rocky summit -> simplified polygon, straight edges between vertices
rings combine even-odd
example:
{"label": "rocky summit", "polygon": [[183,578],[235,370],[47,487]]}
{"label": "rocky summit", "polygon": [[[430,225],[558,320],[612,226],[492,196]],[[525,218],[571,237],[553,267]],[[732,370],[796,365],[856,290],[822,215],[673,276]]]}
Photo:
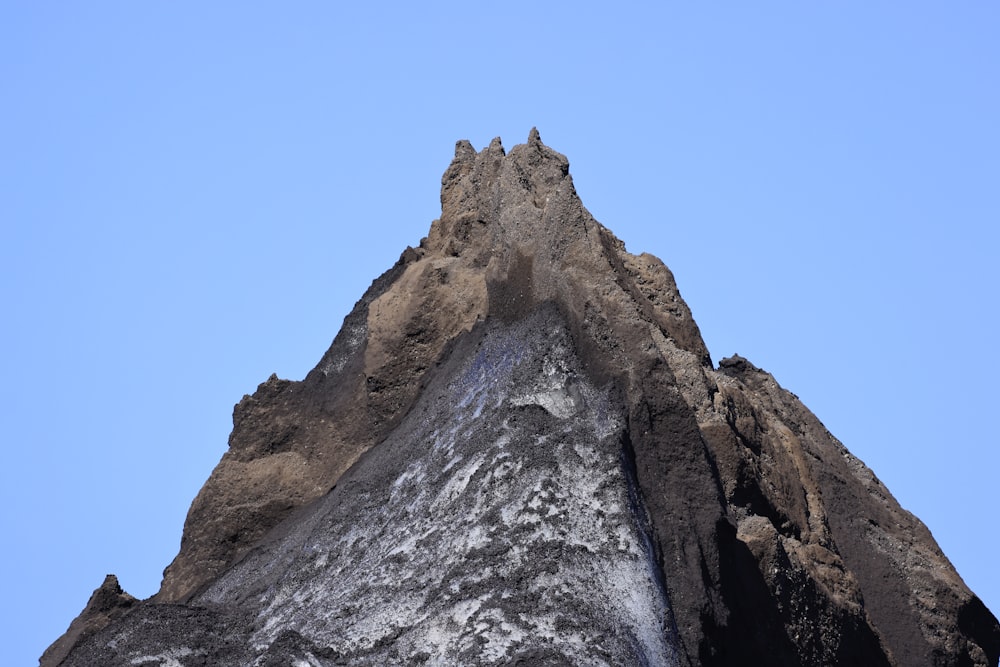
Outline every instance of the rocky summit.
{"label": "rocky summit", "polygon": [[922,522],[900,507],[880,481],[772,376],[737,355],[714,365],[668,267],[651,254],[634,255],[588,213],[577,196],[565,157],[544,145],[534,129],[526,142],[506,153],[498,138],[480,152],[462,140],[442,179],[441,214],[417,248],[411,248],[363,294],[318,365],[301,382],[270,378],[235,406],[229,448],[191,505],[177,554],[155,596],[142,602],[126,594],[110,575],[68,630],[41,658],[42,667],[242,665],[312,667],[340,665],[998,665],[1000,623],[961,580]]}

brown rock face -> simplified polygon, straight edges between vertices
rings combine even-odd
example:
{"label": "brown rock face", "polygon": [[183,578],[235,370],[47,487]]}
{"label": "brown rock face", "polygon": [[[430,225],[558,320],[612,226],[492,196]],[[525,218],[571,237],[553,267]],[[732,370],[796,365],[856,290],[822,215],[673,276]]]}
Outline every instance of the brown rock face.
{"label": "brown rock face", "polygon": [[[256,637],[246,595],[208,590],[241,559],[253,563],[307,521],[297,508],[330,500],[329,490],[354,473],[360,480],[386,450],[398,452],[420,398],[489,327],[512,327],[544,309],[569,333],[572,356],[589,386],[605,391],[620,422],[614,436],[636,521],[669,612],[660,621],[672,665],[790,664],[939,665],[998,665],[1000,624],[964,584],[922,523],[899,506],[873,474],[843,447],[801,403],[767,374],[740,357],[724,359],[716,369],[669,270],[651,254],[633,255],[586,211],[576,193],[565,157],[545,146],[534,129],[526,142],[506,154],[498,139],[479,153],[463,140],[442,180],[442,213],[418,248],[407,248],[396,265],[372,283],[315,369],[301,383],[270,378],[236,405],[230,447],[191,506],[178,556],[165,571],[161,590],[141,612],[204,608],[241,626],[239,636]],[[292,659],[308,644],[313,656],[340,656],[341,648],[321,644],[315,619],[291,627],[266,655]],[[522,646],[515,656],[476,659],[490,665],[532,654],[559,665],[561,634],[552,643]],[[83,617],[108,626],[104,638],[127,626],[129,617],[96,616],[89,605]],[[98,636],[70,656],[79,663],[112,645]],[[200,655],[238,655],[229,643],[221,650],[207,632]],[[417,658],[457,665],[455,657],[421,652]],[[556,417],[564,417],[555,397],[537,403]],[[53,645],[42,664],[59,665],[64,654]],[[364,651],[388,651],[397,633]],[[377,664],[375,653],[354,653],[359,664]],[[72,628],[59,646],[77,642]]]}

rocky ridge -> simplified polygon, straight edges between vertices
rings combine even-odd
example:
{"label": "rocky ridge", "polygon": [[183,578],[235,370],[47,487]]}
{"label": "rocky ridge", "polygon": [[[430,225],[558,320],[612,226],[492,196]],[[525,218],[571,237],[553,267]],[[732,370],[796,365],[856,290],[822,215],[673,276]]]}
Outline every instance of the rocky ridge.
{"label": "rocky ridge", "polygon": [[361,664],[777,664],[996,665],[1000,654],[1000,624],[960,579],[925,527],[775,379],[738,356],[713,366],[697,327],[664,263],[650,255],[636,255],[588,214],[575,191],[566,158],[544,145],[535,130],[507,155],[498,138],[480,153],[461,141],[442,180],[442,212],[419,247],[412,248],[363,295],[318,366],[300,383],[270,378],[235,407],[230,447],[191,506],[178,556],[166,570],[160,592],[149,601],[91,604],[43,658],[42,665],[125,664]]}

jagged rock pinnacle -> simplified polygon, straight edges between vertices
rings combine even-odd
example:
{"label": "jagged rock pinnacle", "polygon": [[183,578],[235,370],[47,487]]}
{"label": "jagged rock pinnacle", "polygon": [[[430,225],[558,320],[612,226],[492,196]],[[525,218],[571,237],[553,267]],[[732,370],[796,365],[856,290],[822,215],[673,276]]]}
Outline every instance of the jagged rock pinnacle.
{"label": "jagged rock pinnacle", "polygon": [[596,368],[614,369],[625,363],[624,350],[642,340],[657,350],[672,345],[708,364],[708,352],[668,269],[656,257],[629,255],[621,242],[591,217],[576,194],[566,157],[544,145],[535,129],[528,141],[506,153],[498,137],[479,153],[466,141],[457,142],[454,158],[442,177],[442,212],[419,247],[404,252],[399,263],[373,283],[316,369],[301,384],[271,379],[236,407],[230,448],[191,506],[179,555],[166,571],[158,600],[181,602],[221,571],[293,509],[323,494],[362,453],[381,440],[412,405],[427,370],[432,368],[447,344],[489,316],[512,320],[544,302],[558,303],[592,352]]}
{"label": "jagged rock pinnacle", "polygon": [[576,192],[566,157],[543,144],[536,128],[507,154],[498,137],[480,152],[461,140],[441,182],[441,214],[423,241],[371,284],[314,370],[299,383],[271,377],[235,407],[230,447],[191,506],[178,555],[166,570],[160,594],[119,618],[89,609],[81,617],[91,634],[64,665],[122,665],[183,650],[215,664],[334,664],[337,660],[366,664],[567,664],[736,665],[740,664],[997,665],[1000,625],[963,583],[924,527],[774,378],[737,355],[715,367],[669,270],[651,254],[634,255],[584,208]]}
{"label": "jagged rock pinnacle", "polygon": [[108,574],[100,587],[93,592],[86,606],[77,619],[75,619],[65,634],[48,648],[40,659],[40,665],[58,665],[64,660],[75,645],[84,641],[114,621],[122,617],[139,601],[135,598],[123,591],[116,576],[112,574]]}

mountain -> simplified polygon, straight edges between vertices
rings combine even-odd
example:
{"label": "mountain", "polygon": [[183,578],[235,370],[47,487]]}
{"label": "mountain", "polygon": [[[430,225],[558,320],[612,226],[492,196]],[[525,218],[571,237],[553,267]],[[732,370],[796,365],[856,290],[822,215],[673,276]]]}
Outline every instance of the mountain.
{"label": "mountain", "polygon": [[191,505],[179,551],[154,598],[137,602],[110,575],[69,629],[41,658],[42,667],[97,665],[626,665],[998,665],[1000,624],[960,578],[921,521],[900,507],[880,481],[773,377],[737,355],[714,365],[668,268],[651,254],[634,255],[587,212],[576,193],[565,157],[544,145],[534,131],[507,155],[498,138],[479,153],[462,140],[442,180],[442,213],[418,248],[411,248],[363,294],[319,364],[300,382],[270,378],[235,406],[229,449]]}

